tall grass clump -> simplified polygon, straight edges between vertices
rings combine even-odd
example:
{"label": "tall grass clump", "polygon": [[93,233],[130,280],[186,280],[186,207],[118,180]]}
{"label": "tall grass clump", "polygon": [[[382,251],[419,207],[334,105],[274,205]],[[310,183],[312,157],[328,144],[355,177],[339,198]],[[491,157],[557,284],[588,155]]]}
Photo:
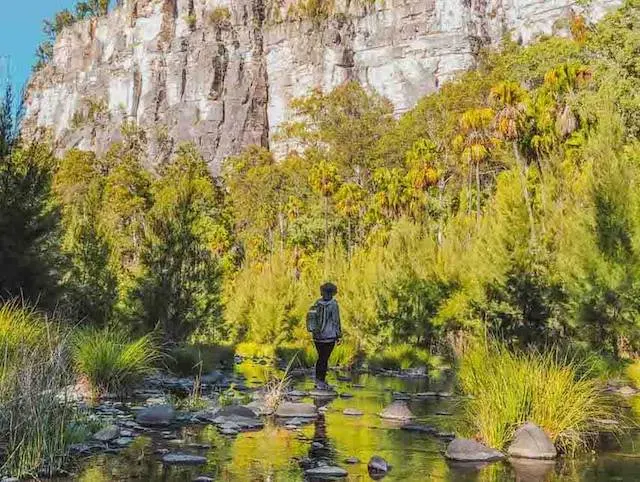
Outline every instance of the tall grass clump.
{"label": "tall grass clump", "polygon": [[310,341],[302,344],[283,344],[276,348],[276,356],[284,361],[288,363],[295,359],[295,365],[304,367],[305,368],[310,368],[314,366],[316,362],[317,356],[315,348]]}
{"label": "tall grass clump", "polygon": [[357,363],[360,356],[359,350],[355,344],[344,341],[336,345],[330,357],[329,362],[330,366],[344,368],[351,368]]}
{"label": "tall grass clump", "polygon": [[196,376],[209,373],[220,366],[232,363],[234,355],[234,350],[232,346],[228,345],[185,344],[176,346],[168,352],[165,363],[170,372],[178,376]]}
{"label": "tall grass clump", "polygon": [[67,453],[68,439],[68,426],[75,416],[75,407],[66,399],[63,388],[73,381],[66,354],[66,340],[56,327],[35,311],[18,303],[9,303],[0,307],[0,428],[0,440],[3,450],[1,473],[21,478],[53,475],[63,466]]}
{"label": "tall grass clump", "polygon": [[511,440],[514,432],[521,424],[530,421],[541,427],[549,436],[562,453],[573,453],[590,445],[593,441],[591,435],[598,430],[600,421],[618,418],[613,405],[585,363],[564,357],[555,350],[523,352],[510,350],[504,343],[487,341],[474,344],[466,349],[461,357],[458,375],[459,388],[471,398],[466,401],[465,420],[470,431],[488,445],[498,449],[505,449]]}
{"label": "tall grass clump", "polygon": [[160,354],[150,335],[131,341],[126,333],[115,329],[107,328],[102,330],[88,329],[79,331],[73,339],[73,360],[76,373],[88,383],[96,395],[112,392],[120,394],[125,393],[146,376],[153,373],[160,358]]}

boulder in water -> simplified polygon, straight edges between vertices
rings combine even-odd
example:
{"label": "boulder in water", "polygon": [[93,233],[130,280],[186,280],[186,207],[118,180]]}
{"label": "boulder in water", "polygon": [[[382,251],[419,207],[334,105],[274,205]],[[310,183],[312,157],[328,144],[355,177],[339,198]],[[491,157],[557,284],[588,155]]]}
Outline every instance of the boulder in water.
{"label": "boulder in water", "polygon": [[451,460],[463,462],[485,462],[503,459],[504,455],[500,452],[494,449],[488,447],[480,443],[470,439],[457,438],[450,442],[446,450],[445,455],[446,458]]}
{"label": "boulder in water", "polygon": [[166,426],[171,424],[175,417],[175,411],[170,405],[155,405],[143,409],[139,411],[136,417],[136,422],[141,425],[146,426]]}
{"label": "boulder in water", "polygon": [[552,441],[542,429],[533,423],[527,422],[515,431],[514,437],[507,451],[508,455],[512,457],[516,457],[534,459],[554,459],[557,455],[557,451]]}
{"label": "boulder in water", "polygon": [[343,410],[343,414],[349,416],[361,416],[365,413],[363,411],[355,408],[346,408]]}
{"label": "boulder in water", "polygon": [[370,474],[375,475],[385,474],[389,471],[390,467],[386,460],[379,456],[375,455],[370,458],[368,465],[368,469]]}
{"label": "boulder in water", "polygon": [[108,442],[118,438],[120,435],[120,428],[115,425],[110,425],[103,428],[94,434],[93,437],[96,440],[103,442]]}
{"label": "boulder in water", "polygon": [[406,402],[400,400],[396,400],[379,414],[381,418],[392,420],[410,420],[416,418],[410,410]]}
{"label": "boulder in water", "polygon": [[305,403],[288,402],[284,401],[286,402],[281,403],[276,411],[276,416],[283,418],[295,417],[300,418],[313,418],[317,416],[317,410],[315,406],[311,404]]}

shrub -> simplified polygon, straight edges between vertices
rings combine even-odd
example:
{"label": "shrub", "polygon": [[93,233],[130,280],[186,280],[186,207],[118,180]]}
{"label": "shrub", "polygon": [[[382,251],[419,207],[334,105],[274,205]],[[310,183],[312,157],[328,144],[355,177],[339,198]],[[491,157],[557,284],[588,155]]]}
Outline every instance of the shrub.
{"label": "shrub", "polygon": [[0,347],[2,347],[2,356],[5,364],[12,362],[14,357],[25,348],[34,348],[43,345],[47,339],[47,326],[43,318],[34,310],[16,300],[0,306]]}
{"label": "shrub", "polygon": [[273,359],[275,356],[275,348],[271,345],[264,344],[252,342],[243,342],[236,345],[236,354],[244,358],[256,359],[261,358],[268,358]]}
{"label": "shrub", "polygon": [[230,10],[226,7],[215,7],[211,12],[209,16],[209,20],[212,25],[217,28],[222,28],[228,26],[230,22],[231,18],[231,14]]}
{"label": "shrub", "polygon": [[166,358],[166,364],[169,371],[178,376],[195,376],[201,373],[205,374],[210,372],[223,364],[226,364],[233,360],[234,352],[232,346],[222,345],[198,345],[181,345],[177,346],[171,350]]}
{"label": "shrub", "polygon": [[346,368],[350,368],[356,364],[359,354],[358,350],[355,344],[349,343],[343,341],[334,348],[329,361],[330,366]]}
{"label": "shrub", "polygon": [[413,346],[409,344],[395,345],[385,348],[381,351],[370,356],[368,362],[370,367],[376,369],[391,369],[395,370],[422,367],[430,368],[435,365],[439,364],[439,358],[434,356],[427,350]]}
{"label": "shrub", "polygon": [[630,382],[636,389],[640,388],[640,360],[636,360],[631,364],[626,367],[625,372],[626,377],[628,378]]}
{"label": "shrub", "polygon": [[481,342],[466,349],[461,358],[458,376],[460,389],[471,398],[465,404],[465,420],[470,430],[487,444],[498,449],[504,449],[508,445],[515,430],[522,424],[528,421],[536,423],[548,434],[561,452],[572,453],[593,441],[588,436],[598,429],[598,420],[615,419],[617,415],[597,380],[591,377],[590,370],[573,359],[562,358],[556,350],[524,352],[510,351],[504,344],[496,342]]}
{"label": "shrub", "polygon": [[76,373],[87,381],[98,395],[109,392],[124,393],[145,376],[154,372],[156,363],[159,359],[159,352],[155,346],[149,334],[131,342],[127,335],[121,331],[107,328],[101,330],[89,329],[83,330],[76,334],[73,345],[73,357]]}
{"label": "shrub", "polygon": [[314,367],[317,357],[315,348],[311,342],[304,344],[288,344],[277,347],[275,352],[277,357],[289,364],[294,359],[293,366],[301,366],[307,368]]}

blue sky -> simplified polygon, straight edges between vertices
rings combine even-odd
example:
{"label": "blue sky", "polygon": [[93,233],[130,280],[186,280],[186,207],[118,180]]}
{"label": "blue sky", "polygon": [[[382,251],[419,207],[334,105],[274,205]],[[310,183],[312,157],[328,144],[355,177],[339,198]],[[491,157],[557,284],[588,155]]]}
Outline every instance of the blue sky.
{"label": "blue sky", "polygon": [[76,0],[3,0],[2,11],[0,15],[0,84],[4,85],[8,73],[18,93],[29,77],[35,58],[34,54],[37,47],[44,37],[41,30],[43,20],[52,17],[54,13],[65,8],[72,8],[75,4]]}

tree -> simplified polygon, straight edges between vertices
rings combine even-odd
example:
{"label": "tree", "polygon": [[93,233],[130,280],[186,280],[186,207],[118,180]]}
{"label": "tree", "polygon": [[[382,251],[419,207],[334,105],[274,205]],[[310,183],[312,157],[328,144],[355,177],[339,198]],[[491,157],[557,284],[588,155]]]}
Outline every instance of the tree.
{"label": "tree", "polygon": [[527,92],[514,82],[501,82],[491,89],[490,96],[497,109],[494,121],[495,130],[498,138],[511,143],[513,153],[516,160],[522,186],[524,200],[528,215],[532,245],[536,238],[534,215],[528,187],[528,167],[526,161],[520,152],[519,143],[522,139],[526,120],[526,108]]}
{"label": "tree", "polygon": [[494,116],[493,110],[487,107],[480,107],[467,110],[461,116],[459,120],[459,133],[454,142],[455,146],[461,154],[462,161],[468,166],[469,178],[469,185],[470,183],[472,170],[475,170],[476,192],[476,206],[477,220],[479,221],[481,209],[481,187],[480,166],[484,163],[489,160],[492,150],[496,144],[496,140],[491,131],[491,126]]}
{"label": "tree", "polygon": [[109,5],[109,0],[87,0],[85,1],[80,1],[76,6],[76,14],[79,19],[84,19],[92,17],[104,16],[108,13]]}
{"label": "tree", "polygon": [[58,209],[52,200],[51,177],[53,159],[50,150],[41,145],[20,146],[18,142],[16,119],[14,114],[11,88],[8,86],[0,102],[0,287],[0,298],[20,296],[33,303],[40,301],[44,307],[53,307],[58,291],[60,258],[59,254]]}
{"label": "tree", "polygon": [[350,252],[352,248],[352,243],[351,239],[352,233],[352,223],[357,224],[364,211],[366,192],[361,186],[354,182],[348,182],[341,185],[334,196],[335,203],[337,212],[347,220],[347,245]]}
{"label": "tree", "polygon": [[206,164],[192,146],[182,146],[173,161],[163,168],[161,177],[154,183],[152,189],[154,204],[149,215],[148,227],[141,258],[144,270],[139,286],[132,294],[140,305],[140,315],[146,330],[159,329],[167,342],[184,340],[199,327],[215,325],[221,314],[220,293],[221,273],[219,256],[213,250],[221,222],[221,194],[209,174]]}
{"label": "tree", "polygon": [[341,182],[337,167],[334,163],[322,160],[313,166],[310,171],[308,180],[313,190],[323,198],[324,202],[325,237],[325,252],[328,246],[329,233],[328,232],[329,200],[337,190]]}

